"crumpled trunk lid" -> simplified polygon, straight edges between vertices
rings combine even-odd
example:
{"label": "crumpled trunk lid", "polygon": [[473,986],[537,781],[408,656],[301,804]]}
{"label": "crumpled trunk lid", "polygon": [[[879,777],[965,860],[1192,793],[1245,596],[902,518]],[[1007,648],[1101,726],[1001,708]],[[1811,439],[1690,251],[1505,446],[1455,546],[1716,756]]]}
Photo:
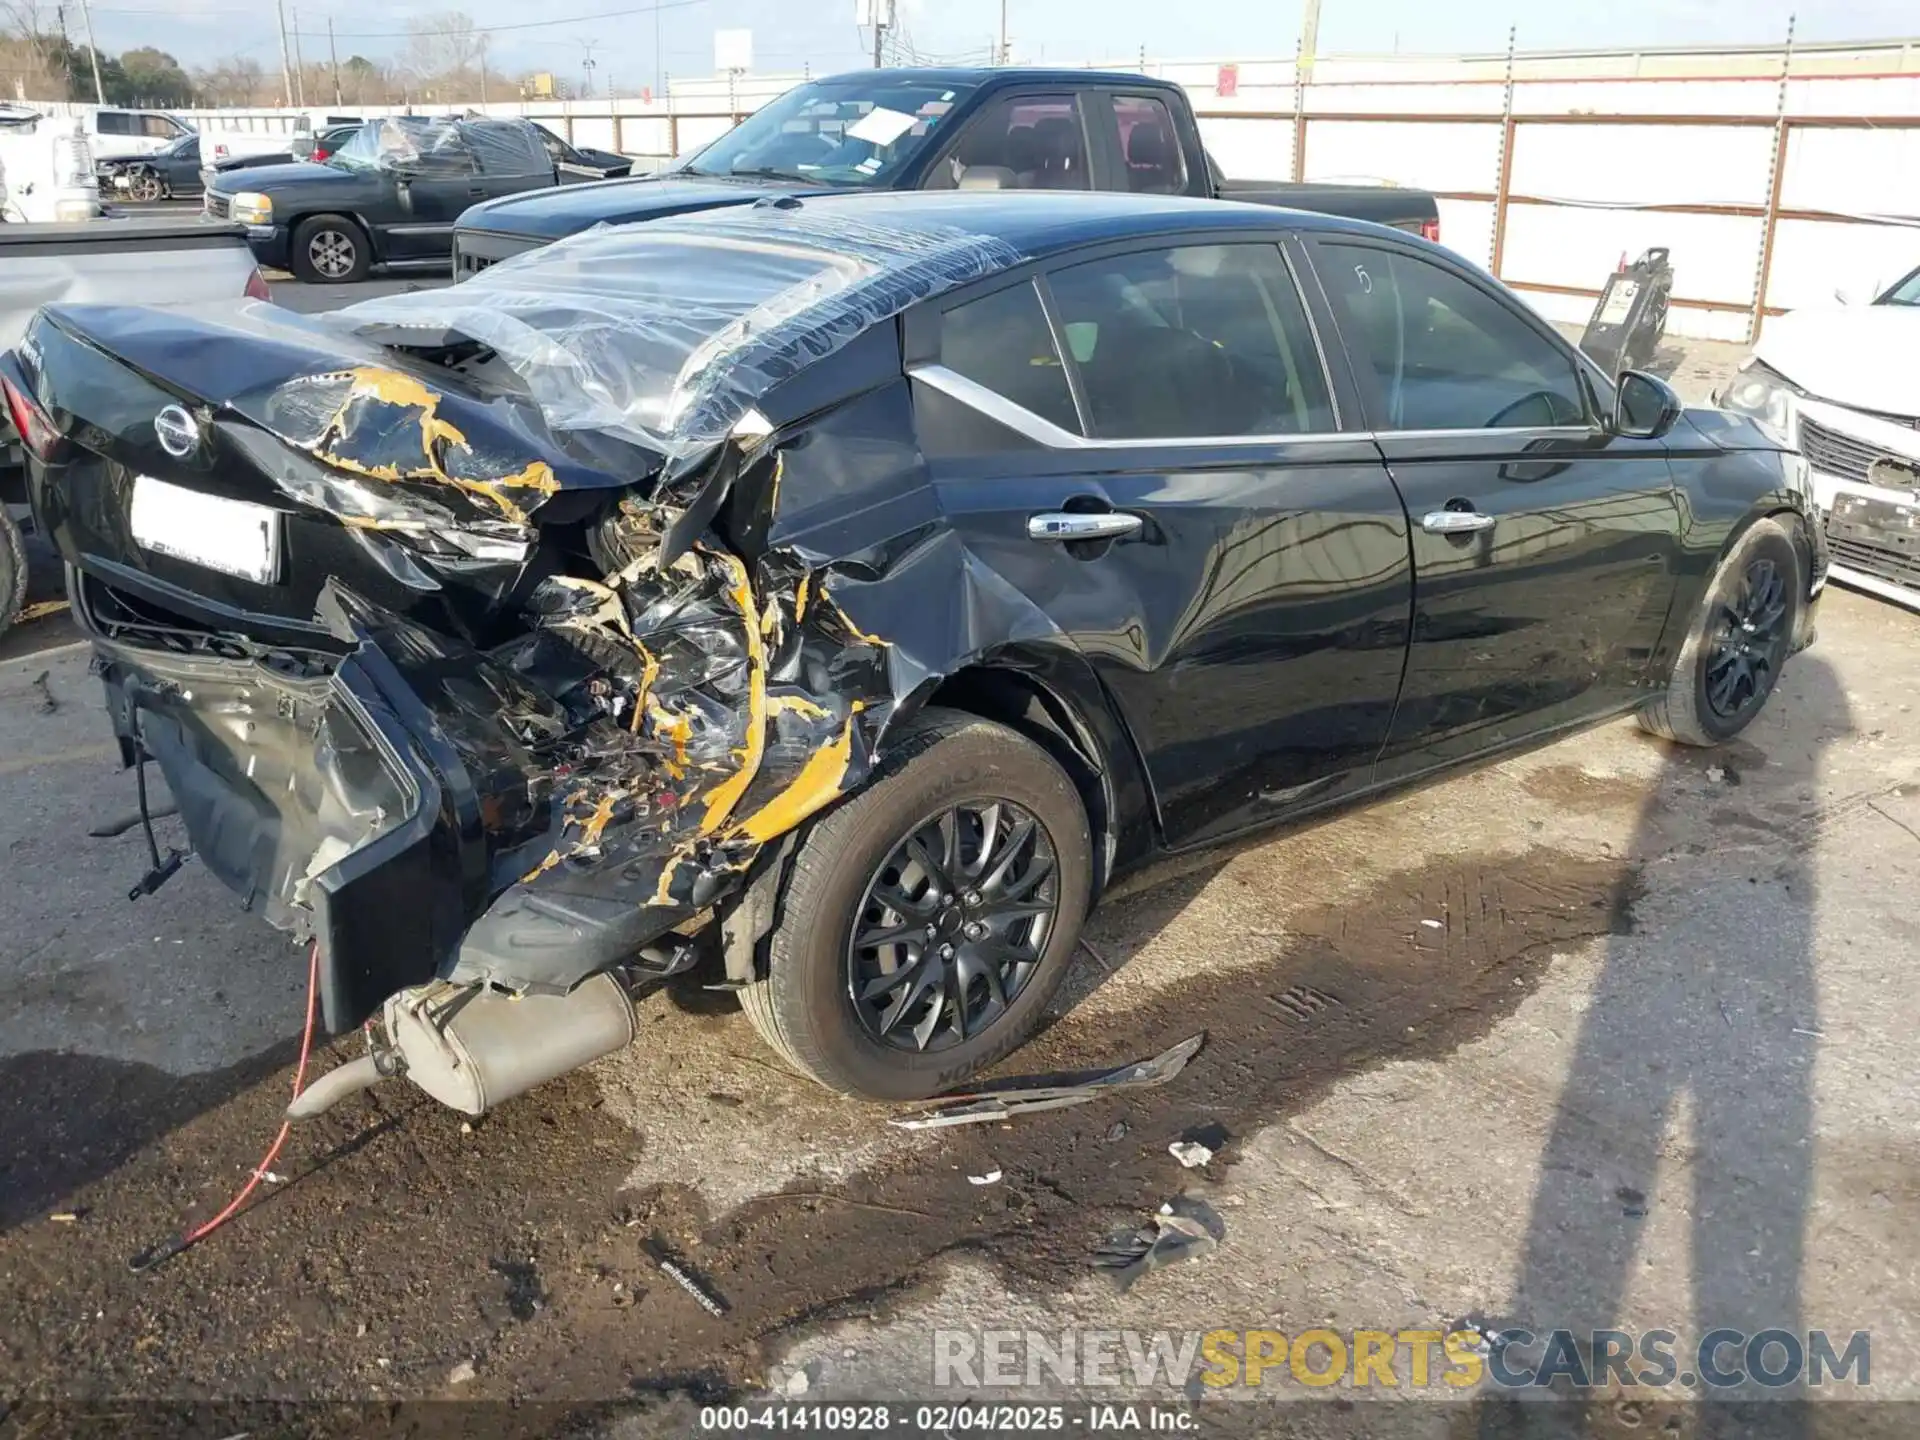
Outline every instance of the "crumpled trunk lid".
{"label": "crumpled trunk lid", "polygon": [[[621,440],[555,433],[506,371],[465,373],[320,328],[277,307],[245,303],[202,311],[166,312],[135,307],[57,307],[41,312],[17,352],[35,394],[69,440],[36,483],[36,510],[67,558],[192,619],[278,634],[322,631],[314,612],[327,578],[336,577],[384,607],[463,636],[483,636],[508,599],[541,574],[540,530],[550,519],[569,524],[602,506],[607,491],[644,481],[659,459]],[[152,482],[273,511],[280,555],[271,581],[237,577],[147,544],[132,521],[136,491]]]}

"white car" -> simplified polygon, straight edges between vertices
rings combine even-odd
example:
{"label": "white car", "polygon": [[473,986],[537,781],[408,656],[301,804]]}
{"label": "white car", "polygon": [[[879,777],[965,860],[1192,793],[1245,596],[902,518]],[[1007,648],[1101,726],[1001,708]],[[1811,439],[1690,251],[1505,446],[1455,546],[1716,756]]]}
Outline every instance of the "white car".
{"label": "white car", "polygon": [[1802,309],[1768,322],[1760,342],[1715,400],[1724,407],[1765,419],[1794,439],[1808,461],[1832,553],[1832,579],[1920,610],[1920,267],[1862,304],[1837,291],[1840,306]]}

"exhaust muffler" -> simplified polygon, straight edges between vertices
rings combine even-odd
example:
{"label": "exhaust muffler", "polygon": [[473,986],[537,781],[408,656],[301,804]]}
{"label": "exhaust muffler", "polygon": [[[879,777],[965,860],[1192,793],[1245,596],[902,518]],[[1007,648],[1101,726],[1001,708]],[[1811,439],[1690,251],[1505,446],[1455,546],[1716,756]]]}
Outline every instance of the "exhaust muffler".
{"label": "exhaust muffler", "polygon": [[632,1043],[638,1032],[637,1013],[627,989],[613,973],[600,973],[563,995],[514,996],[482,987],[440,981],[397,993],[383,1007],[387,1047],[320,1076],[287,1109],[288,1120],[311,1119],[348,1096],[399,1073],[444,1105],[477,1117],[504,1101]]}

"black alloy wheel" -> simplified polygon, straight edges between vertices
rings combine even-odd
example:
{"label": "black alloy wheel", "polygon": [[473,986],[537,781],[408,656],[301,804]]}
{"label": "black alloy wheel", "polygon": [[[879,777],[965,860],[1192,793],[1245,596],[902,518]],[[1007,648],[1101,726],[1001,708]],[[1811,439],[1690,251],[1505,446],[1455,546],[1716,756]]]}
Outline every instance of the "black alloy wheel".
{"label": "black alloy wheel", "polygon": [[1055,842],[1032,812],[1008,800],[982,797],[950,806],[918,823],[898,842],[868,880],[847,945],[848,993],[865,1034],[886,1046],[909,1051],[939,1051],[963,1044],[1003,1017],[1037,972],[1059,914],[1059,878]]}
{"label": "black alloy wheel", "polygon": [[1723,720],[1736,720],[1763,703],[1778,677],[1789,640],[1786,623],[1791,604],[1788,580],[1773,559],[1758,555],[1745,567],[1737,590],[1721,606],[1708,642],[1705,678],[1706,699],[1712,712]]}

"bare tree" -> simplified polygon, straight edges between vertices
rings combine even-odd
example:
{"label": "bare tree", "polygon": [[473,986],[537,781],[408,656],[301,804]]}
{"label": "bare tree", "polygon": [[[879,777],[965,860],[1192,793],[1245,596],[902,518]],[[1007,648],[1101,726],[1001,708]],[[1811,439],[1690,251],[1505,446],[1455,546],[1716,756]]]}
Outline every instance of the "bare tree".
{"label": "bare tree", "polygon": [[477,75],[483,43],[471,17],[463,12],[446,11],[415,18],[408,22],[409,35],[403,57],[407,68],[423,86],[464,90]]}

